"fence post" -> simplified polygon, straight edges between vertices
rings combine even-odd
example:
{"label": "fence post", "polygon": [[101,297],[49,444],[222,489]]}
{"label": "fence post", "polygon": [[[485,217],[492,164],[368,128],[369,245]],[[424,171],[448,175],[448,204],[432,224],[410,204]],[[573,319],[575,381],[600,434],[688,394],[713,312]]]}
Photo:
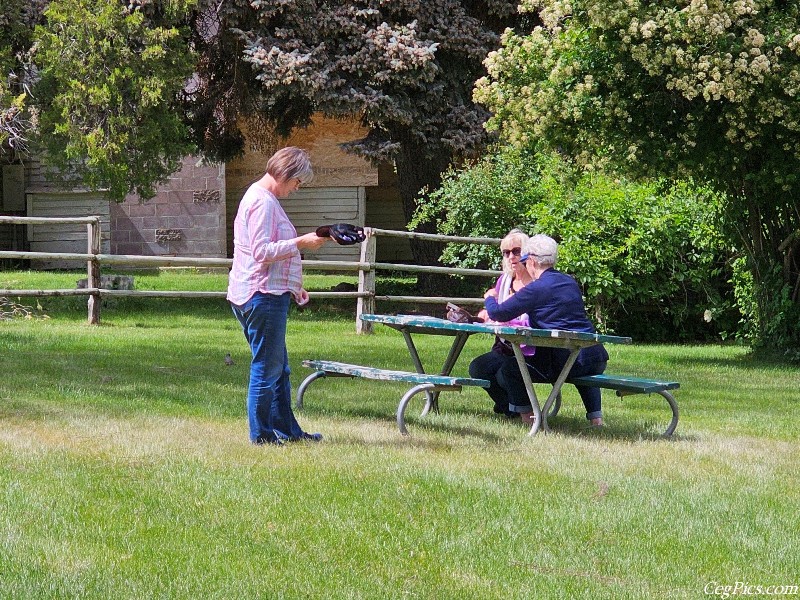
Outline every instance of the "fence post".
{"label": "fence post", "polygon": [[[100,253],[101,245],[101,228],[100,217],[95,220],[87,224],[88,249],[88,254],[92,255],[87,262],[87,288],[100,288],[100,266],[98,261],[93,257]],[[88,296],[88,322],[93,325],[99,324],[100,318],[100,293],[95,293]]]}
{"label": "fence post", "polygon": [[357,300],[356,325],[356,330],[357,334],[369,334],[373,332],[372,322],[365,322],[360,319],[361,314],[371,314],[375,312],[375,270],[372,265],[375,261],[376,255],[376,236],[372,234],[371,230],[367,227],[366,231],[367,235],[366,239],[361,245],[360,262],[369,264],[367,270],[359,268],[358,291],[361,294],[368,293],[367,297],[360,295]]}

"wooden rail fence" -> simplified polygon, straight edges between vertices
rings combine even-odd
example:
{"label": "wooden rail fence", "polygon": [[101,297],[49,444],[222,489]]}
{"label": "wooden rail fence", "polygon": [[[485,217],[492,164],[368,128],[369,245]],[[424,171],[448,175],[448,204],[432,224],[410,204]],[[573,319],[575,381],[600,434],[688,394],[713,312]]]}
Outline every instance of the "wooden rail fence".
{"label": "wooden rail fence", "polygon": [[[101,265],[177,267],[231,268],[232,259],[167,256],[118,255],[101,253],[101,219],[97,216],[63,218],[55,217],[24,217],[0,216],[0,223],[32,224],[85,224],[87,229],[87,254],[72,253],[14,251],[0,251],[0,258],[28,260],[72,260],[86,263],[88,287],[76,289],[26,290],[0,289],[0,297],[64,296],[88,296],[88,323],[96,324],[100,323],[100,299],[105,296],[224,298],[227,292],[114,290],[101,288]],[[370,228],[365,228],[367,239],[362,243],[359,261],[302,260],[303,269],[327,271],[358,271],[358,289],[354,292],[331,292],[317,291],[308,293],[311,298],[357,298],[356,327],[359,333],[371,333],[371,323],[363,323],[359,317],[364,313],[374,313],[377,301],[439,304],[443,306],[448,302],[467,305],[481,305],[483,298],[406,296],[382,295],[376,292],[376,272],[380,270],[485,277],[498,277],[500,271],[376,262],[377,240],[380,236],[419,239],[449,243],[499,245],[500,238],[472,238]]]}

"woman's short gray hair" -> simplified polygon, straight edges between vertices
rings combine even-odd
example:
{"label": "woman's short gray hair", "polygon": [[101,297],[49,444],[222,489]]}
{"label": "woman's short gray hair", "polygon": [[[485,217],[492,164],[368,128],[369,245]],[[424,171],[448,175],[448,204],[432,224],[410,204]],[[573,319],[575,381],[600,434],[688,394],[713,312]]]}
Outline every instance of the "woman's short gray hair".
{"label": "woman's short gray hair", "polygon": [[543,266],[555,266],[558,256],[558,245],[554,239],[544,234],[536,234],[529,239],[525,249],[527,254],[536,258],[539,263]]}
{"label": "woman's short gray hair", "polygon": [[273,177],[276,181],[285,182],[295,178],[299,179],[302,184],[307,184],[313,179],[313,171],[309,155],[305,150],[297,147],[290,146],[281,149],[274,153],[267,163],[266,172]]}

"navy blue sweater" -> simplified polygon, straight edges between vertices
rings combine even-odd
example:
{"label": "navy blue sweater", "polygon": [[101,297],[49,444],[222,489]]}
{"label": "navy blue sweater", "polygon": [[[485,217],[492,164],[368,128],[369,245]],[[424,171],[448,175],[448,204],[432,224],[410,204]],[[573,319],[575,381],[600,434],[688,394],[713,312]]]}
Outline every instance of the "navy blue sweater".
{"label": "navy blue sweater", "polygon": [[[538,279],[525,286],[500,305],[493,296],[485,298],[485,307],[490,318],[495,321],[507,321],[524,313],[528,314],[531,328],[546,329],[567,330],[591,333],[595,333],[595,328],[587,316],[580,288],[573,278],[552,268],[545,270]],[[609,356],[601,344],[582,349],[576,364],[584,364],[607,361]],[[565,351],[557,354],[569,354]]]}

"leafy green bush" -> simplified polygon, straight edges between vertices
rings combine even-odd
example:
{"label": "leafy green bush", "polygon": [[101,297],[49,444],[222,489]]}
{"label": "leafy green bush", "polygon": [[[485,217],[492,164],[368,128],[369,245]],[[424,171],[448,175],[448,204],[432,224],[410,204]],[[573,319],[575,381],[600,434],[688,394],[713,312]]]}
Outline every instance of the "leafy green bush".
{"label": "leafy green bush", "polygon": [[46,10],[47,23],[36,28],[36,59],[41,77],[33,95],[39,107],[40,140],[46,157],[62,174],[75,174],[91,189],[106,189],[111,200],[122,201],[129,192],[151,199],[156,193],[155,184],[166,180],[179,167],[181,158],[196,150],[187,140],[188,130],[180,115],[180,99],[194,70],[195,52],[186,45],[180,14],[186,3],[171,2],[163,11],[142,10],[140,5],[100,0],[52,0]]}
{"label": "leafy green bush", "polygon": [[753,347],[766,356],[777,355],[781,358],[800,363],[800,331],[793,324],[800,322],[800,307],[793,301],[791,286],[787,283],[783,268],[774,264],[770,270],[761,270],[759,282],[754,281],[753,272],[746,257],[739,257],[733,263],[733,275],[732,280],[735,297],[741,312],[740,330],[742,337],[752,341]]}
{"label": "leafy green bush", "polygon": [[[501,237],[514,226],[531,233],[545,233],[560,241],[559,269],[573,275],[581,284],[590,311],[600,329],[652,340],[671,340],[725,338],[736,334],[738,316],[732,291],[730,257],[716,226],[720,197],[710,190],[690,182],[634,184],[597,173],[578,175],[557,157],[506,148],[460,171],[449,171],[441,188],[430,194],[415,216],[415,222],[424,221],[444,210],[446,218],[437,223],[441,233]],[[498,267],[501,260],[496,248],[455,245],[448,247],[441,259],[449,264]]]}

